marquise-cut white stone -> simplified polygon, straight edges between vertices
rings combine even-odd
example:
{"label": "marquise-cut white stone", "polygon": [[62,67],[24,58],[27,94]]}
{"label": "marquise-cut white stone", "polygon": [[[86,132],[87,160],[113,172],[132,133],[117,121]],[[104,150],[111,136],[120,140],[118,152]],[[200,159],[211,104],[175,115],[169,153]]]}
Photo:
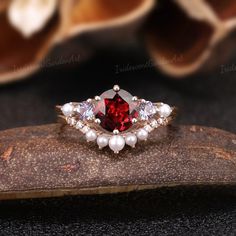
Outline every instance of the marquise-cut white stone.
{"label": "marquise-cut white stone", "polygon": [[142,121],[143,120],[147,120],[152,117],[152,116],[156,114],[157,110],[155,106],[152,102],[148,101],[142,101],[139,105],[138,109],[137,109],[139,113],[139,115]]}

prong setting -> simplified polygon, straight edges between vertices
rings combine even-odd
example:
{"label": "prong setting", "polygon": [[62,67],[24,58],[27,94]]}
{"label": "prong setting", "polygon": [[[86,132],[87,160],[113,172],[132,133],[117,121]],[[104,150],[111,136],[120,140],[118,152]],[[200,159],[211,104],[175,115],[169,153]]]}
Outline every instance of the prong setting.
{"label": "prong setting", "polygon": [[120,134],[119,133],[119,130],[115,129],[114,131],[113,129],[113,134],[116,135]]}
{"label": "prong setting", "polygon": [[98,101],[102,100],[101,99],[101,97],[99,96],[95,96],[95,100]]}
{"label": "prong setting", "polygon": [[94,120],[96,124],[100,124],[101,122],[101,120],[97,118]]}
{"label": "prong setting", "polygon": [[119,92],[120,90],[120,89],[119,85],[114,85],[113,88],[114,93],[115,92]]}
{"label": "prong setting", "polygon": [[89,122],[93,122],[91,121],[95,120],[95,117],[93,116],[89,117],[88,117],[85,119]]}

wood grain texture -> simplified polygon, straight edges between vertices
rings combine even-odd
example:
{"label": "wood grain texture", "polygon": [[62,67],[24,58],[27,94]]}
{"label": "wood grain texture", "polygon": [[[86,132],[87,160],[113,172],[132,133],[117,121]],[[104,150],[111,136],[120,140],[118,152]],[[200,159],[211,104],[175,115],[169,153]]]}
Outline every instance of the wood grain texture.
{"label": "wood grain texture", "polygon": [[82,194],[93,194],[123,192],[144,189],[156,188],[164,186],[195,185],[236,185],[236,135],[218,129],[195,126],[181,126],[162,128],[153,133],[145,144],[139,143],[135,149],[127,148],[118,155],[114,154],[108,149],[98,150],[96,144],[86,142],[79,132],[70,128],[65,129],[63,133],[59,134],[60,125],[48,125],[13,129],[0,132],[0,199],[10,199],[40,197],[49,197]]}

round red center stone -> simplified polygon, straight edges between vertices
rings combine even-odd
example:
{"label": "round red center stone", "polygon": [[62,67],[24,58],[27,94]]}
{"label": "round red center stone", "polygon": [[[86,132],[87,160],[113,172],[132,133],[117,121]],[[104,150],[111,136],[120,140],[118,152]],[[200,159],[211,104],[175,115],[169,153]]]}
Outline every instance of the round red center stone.
{"label": "round red center stone", "polygon": [[119,130],[120,132],[124,131],[128,129],[132,126],[132,120],[133,118],[137,118],[138,114],[139,113],[135,110],[136,106],[136,103],[132,101],[132,95],[125,91],[126,90],[121,90],[118,92],[114,92],[113,90],[109,90],[100,95],[101,99],[96,106],[95,109],[96,118],[100,119],[101,123],[100,125],[106,130],[111,132],[115,130]]}

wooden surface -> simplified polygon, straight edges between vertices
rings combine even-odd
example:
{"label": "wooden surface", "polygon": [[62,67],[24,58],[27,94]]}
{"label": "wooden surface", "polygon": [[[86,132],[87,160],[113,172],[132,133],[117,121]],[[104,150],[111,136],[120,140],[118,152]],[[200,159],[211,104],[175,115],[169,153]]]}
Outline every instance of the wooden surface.
{"label": "wooden surface", "polygon": [[40,197],[48,197],[68,195],[124,192],[142,189],[156,188],[165,186],[194,185],[236,185],[236,135],[218,129],[195,126],[181,126],[158,129],[155,133],[151,134],[149,140],[145,143],[139,143],[135,149],[127,148],[118,155],[114,154],[108,149],[98,150],[96,144],[86,142],[79,132],[70,128],[66,129],[62,134],[58,134],[59,128],[57,124],[13,129],[0,132],[0,199],[10,199]]}

